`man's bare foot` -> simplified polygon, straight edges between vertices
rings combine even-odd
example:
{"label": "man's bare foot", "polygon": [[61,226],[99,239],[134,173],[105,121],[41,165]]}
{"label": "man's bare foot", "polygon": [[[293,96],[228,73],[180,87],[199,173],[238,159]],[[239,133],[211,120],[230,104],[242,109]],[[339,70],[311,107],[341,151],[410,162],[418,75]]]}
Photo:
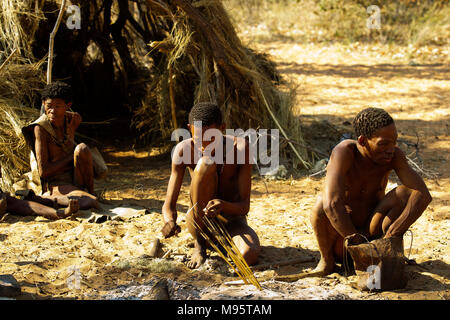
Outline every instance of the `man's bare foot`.
{"label": "man's bare foot", "polygon": [[316,274],[319,276],[325,276],[330,274],[333,273],[335,266],[335,265],[334,261],[326,261],[322,256],[318,264],[315,269],[310,272]]}
{"label": "man's bare foot", "polygon": [[195,269],[201,266],[206,260],[206,250],[202,250],[197,248],[193,249],[195,250],[190,259],[186,264],[187,267],[191,269]]}
{"label": "man's bare foot", "polygon": [[70,199],[68,203],[67,209],[66,207],[63,211],[64,212],[60,212],[58,209],[58,217],[62,218],[66,218],[79,211],[79,204],[78,200],[72,199]]}

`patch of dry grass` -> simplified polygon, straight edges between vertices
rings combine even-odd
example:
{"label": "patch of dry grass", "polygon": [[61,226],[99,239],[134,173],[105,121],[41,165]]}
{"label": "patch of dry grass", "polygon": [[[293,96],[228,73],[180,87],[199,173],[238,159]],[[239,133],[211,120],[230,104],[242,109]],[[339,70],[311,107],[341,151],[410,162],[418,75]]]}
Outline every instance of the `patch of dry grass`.
{"label": "patch of dry grass", "polygon": [[[361,0],[357,1],[335,0],[254,0],[247,1],[224,0],[224,5],[229,11],[233,21],[239,28],[243,36],[247,36],[257,42],[265,42],[277,39],[289,40],[299,42],[320,42],[337,41],[345,43],[356,41],[372,41],[416,46],[431,45],[448,46],[450,37],[450,5],[448,1],[413,1],[409,0],[395,1],[372,1]],[[370,30],[367,26],[367,20],[373,13],[368,14],[367,9],[371,5],[379,5],[381,30]]]}

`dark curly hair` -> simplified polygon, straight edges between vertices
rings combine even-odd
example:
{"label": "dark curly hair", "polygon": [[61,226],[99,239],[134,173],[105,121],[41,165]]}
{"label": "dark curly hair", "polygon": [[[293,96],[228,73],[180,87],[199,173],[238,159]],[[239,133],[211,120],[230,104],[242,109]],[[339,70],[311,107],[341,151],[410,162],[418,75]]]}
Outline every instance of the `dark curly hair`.
{"label": "dark curly hair", "polygon": [[57,81],[50,84],[46,85],[42,91],[41,92],[41,98],[43,101],[47,99],[53,99],[58,98],[63,100],[67,103],[72,102],[73,97],[72,96],[72,90],[71,86],[63,82]]}
{"label": "dark curly hair", "polygon": [[366,108],[357,114],[353,121],[353,127],[356,137],[363,136],[371,138],[374,133],[377,129],[382,128],[394,123],[394,121],[390,115],[384,110],[380,108]]}
{"label": "dark curly hair", "polygon": [[189,114],[189,123],[192,124],[196,121],[202,121],[202,126],[206,127],[213,125],[222,125],[222,116],[221,111],[218,105],[214,103],[208,102],[201,102],[193,106]]}

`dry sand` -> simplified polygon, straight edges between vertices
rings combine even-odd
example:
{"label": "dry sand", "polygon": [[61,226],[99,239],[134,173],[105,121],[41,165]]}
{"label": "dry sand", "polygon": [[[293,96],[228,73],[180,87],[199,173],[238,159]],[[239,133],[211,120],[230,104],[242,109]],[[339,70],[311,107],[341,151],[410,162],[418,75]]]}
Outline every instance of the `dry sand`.
{"label": "dry sand", "polygon": [[[415,144],[419,136],[419,164],[430,175],[437,174],[437,178],[424,178],[434,199],[423,215],[412,227],[414,241],[410,257],[421,266],[408,266],[409,283],[405,289],[379,293],[361,292],[353,287],[357,277],[345,277],[338,273],[322,278],[305,278],[292,283],[269,280],[263,283],[264,290],[260,293],[251,286],[225,285],[227,281],[237,280],[215,253],[200,270],[188,270],[181,261],[192,251],[191,241],[186,229],[184,214],[188,208],[188,177],[184,182],[178,204],[179,215],[178,219],[183,231],[176,237],[161,240],[163,254],[171,250],[173,259],[152,259],[147,256],[152,239],[159,236],[162,225],[161,211],[170,172],[169,157],[152,152],[107,148],[103,150],[111,172],[110,177],[96,186],[109,203],[118,206],[128,204],[147,208],[149,213],[123,221],[109,221],[99,224],[67,220],[50,222],[43,218],[4,216],[0,223],[0,274],[11,274],[21,283],[23,295],[18,298],[37,299],[49,298],[90,299],[143,299],[149,295],[158,276],[169,279],[167,285],[170,298],[197,299],[237,298],[256,299],[448,299],[450,295],[450,232],[449,207],[450,173],[448,164],[450,151],[449,116],[450,108],[450,73],[448,64],[432,64],[411,65],[401,55],[387,54],[384,46],[303,45],[292,43],[273,42],[251,45],[271,54],[282,74],[299,85],[298,105],[294,111],[301,116],[305,125],[305,137],[326,152],[338,141],[340,133],[352,131],[347,122],[364,106],[383,107],[395,117],[399,132],[399,139]],[[272,268],[256,272],[256,276],[267,279],[279,275],[294,274],[315,266],[319,257],[318,248],[309,220],[309,214],[323,183],[323,176],[312,178],[296,175],[283,180],[267,182],[268,193],[263,181],[255,172],[252,188],[251,209],[248,220],[259,235],[263,246],[260,263],[273,263],[302,257],[311,262]],[[405,248],[409,249],[409,235],[405,239]],[[416,150],[403,144],[408,152]]]}

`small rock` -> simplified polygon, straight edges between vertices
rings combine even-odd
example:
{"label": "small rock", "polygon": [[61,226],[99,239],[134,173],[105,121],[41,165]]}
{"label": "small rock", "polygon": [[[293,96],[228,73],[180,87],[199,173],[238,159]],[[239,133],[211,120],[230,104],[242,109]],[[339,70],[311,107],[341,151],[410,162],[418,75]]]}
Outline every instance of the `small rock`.
{"label": "small rock", "polygon": [[152,288],[149,294],[143,297],[142,300],[169,300],[168,283],[167,279],[158,279],[154,286]]}
{"label": "small rock", "polygon": [[172,258],[176,261],[182,263],[186,261],[187,259],[186,255],[182,254],[175,254],[177,255],[173,255]]}
{"label": "small rock", "polygon": [[328,163],[328,161],[327,157],[316,162],[314,166],[311,170],[312,173],[317,173],[325,169]]}
{"label": "small rock", "polygon": [[15,297],[21,294],[21,288],[17,281],[16,280],[12,275],[0,275],[0,296],[3,297],[9,297],[7,298]]}
{"label": "small rock", "polygon": [[280,165],[270,170],[263,173],[262,173],[267,180],[280,180],[285,179],[287,174],[287,170],[285,166],[284,165]]}
{"label": "small rock", "polygon": [[156,238],[151,242],[148,255],[151,257],[156,257],[159,251],[160,245],[160,239],[158,238]]}

